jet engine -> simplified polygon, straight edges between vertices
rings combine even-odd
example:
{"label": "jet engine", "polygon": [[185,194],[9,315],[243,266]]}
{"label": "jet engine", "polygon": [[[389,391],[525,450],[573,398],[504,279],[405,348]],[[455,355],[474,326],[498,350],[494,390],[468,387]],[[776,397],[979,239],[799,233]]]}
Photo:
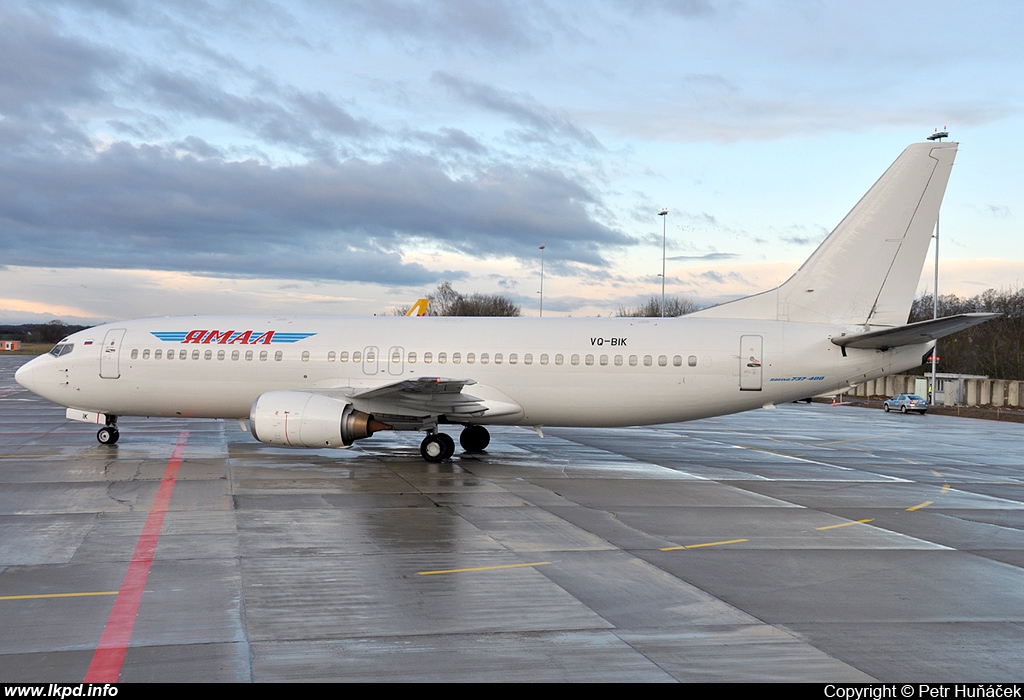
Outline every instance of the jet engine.
{"label": "jet engine", "polygon": [[301,447],[348,447],[356,440],[371,436],[375,431],[387,429],[391,427],[356,409],[345,401],[311,393],[294,391],[272,391],[260,395],[253,404],[250,413],[251,434],[258,440],[267,444]]}

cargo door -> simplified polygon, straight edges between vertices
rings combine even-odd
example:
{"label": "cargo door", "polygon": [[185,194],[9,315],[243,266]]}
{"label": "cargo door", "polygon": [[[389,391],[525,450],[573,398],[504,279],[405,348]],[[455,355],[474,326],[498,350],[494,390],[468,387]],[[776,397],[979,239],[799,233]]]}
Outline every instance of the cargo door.
{"label": "cargo door", "polygon": [[758,335],[741,335],[740,364],[740,391],[762,391],[763,336]]}

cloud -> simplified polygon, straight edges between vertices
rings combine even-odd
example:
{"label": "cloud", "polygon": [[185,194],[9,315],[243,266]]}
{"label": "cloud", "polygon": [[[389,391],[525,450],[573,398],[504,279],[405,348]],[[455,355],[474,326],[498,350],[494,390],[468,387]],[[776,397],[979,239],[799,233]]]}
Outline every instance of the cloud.
{"label": "cloud", "polygon": [[459,179],[447,175],[433,159],[411,155],[377,163],[353,158],[336,164],[318,163],[274,167],[257,161],[232,162],[217,157],[199,158],[195,152],[217,153],[203,141],[185,140],[171,147],[137,146],[119,142],[89,158],[68,157],[47,163],[0,157],[0,249],[9,264],[174,269],[223,274],[378,281],[417,284],[438,279],[421,264],[402,262],[402,253],[417,246],[442,247],[472,257],[533,255],[536,241],[549,241],[550,260],[595,266],[609,265],[602,250],[633,244],[628,236],[592,220],[586,206],[596,198],[581,185],[554,171],[496,166]]}
{"label": "cloud", "polygon": [[510,118],[527,129],[521,138],[528,140],[550,141],[556,138],[572,141],[588,149],[603,149],[602,145],[590,131],[577,125],[569,119],[539,104],[527,94],[516,93],[455,76],[438,70],[431,77],[432,81],[443,86],[467,103]]}
{"label": "cloud", "polygon": [[723,253],[714,252],[710,253],[697,255],[683,255],[669,256],[667,260],[705,260],[710,261],[731,259],[741,257],[737,254],[733,253]]}

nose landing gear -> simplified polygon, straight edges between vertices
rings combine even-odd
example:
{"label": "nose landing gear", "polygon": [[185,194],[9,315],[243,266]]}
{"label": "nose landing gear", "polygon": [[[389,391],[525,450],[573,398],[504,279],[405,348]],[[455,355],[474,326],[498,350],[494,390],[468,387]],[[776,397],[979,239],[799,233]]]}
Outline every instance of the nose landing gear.
{"label": "nose landing gear", "polygon": [[116,423],[116,416],[107,416],[107,424],[97,432],[97,439],[100,444],[107,445],[111,445],[116,444],[119,438],[119,432]]}

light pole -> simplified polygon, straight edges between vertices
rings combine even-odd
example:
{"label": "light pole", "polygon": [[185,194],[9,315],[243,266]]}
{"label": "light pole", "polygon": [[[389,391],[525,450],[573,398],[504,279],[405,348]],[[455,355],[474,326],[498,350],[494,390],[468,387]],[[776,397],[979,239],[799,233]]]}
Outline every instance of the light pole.
{"label": "light pole", "polygon": [[544,271],[544,251],[547,245],[543,243],[538,247],[541,252],[541,266],[540,289],[540,317],[544,316],[543,315],[543,293]]}
{"label": "light pole", "polygon": [[[938,319],[938,289],[939,267],[939,211],[936,215],[935,231],[934,235],[935,243],[934,280],[933,291],[933,319]],[[935,403],[937,374],[937,340],[932,350],[931,365],[931,395],[929,398],[931,403]],[[947,130],[940,131],[936,130],[934,134],[927,136],[927,140],[934,141],[940,141],[949,135]]]}
{"label": "light pole", "polygon": [[665,286],[666,264],[667,236],[667,220],[668,208],[664,207],[658,214],[663,220],[663,263],[661,276],[662,278],[662,288],[660,312],[661,317],[665,317]]}

